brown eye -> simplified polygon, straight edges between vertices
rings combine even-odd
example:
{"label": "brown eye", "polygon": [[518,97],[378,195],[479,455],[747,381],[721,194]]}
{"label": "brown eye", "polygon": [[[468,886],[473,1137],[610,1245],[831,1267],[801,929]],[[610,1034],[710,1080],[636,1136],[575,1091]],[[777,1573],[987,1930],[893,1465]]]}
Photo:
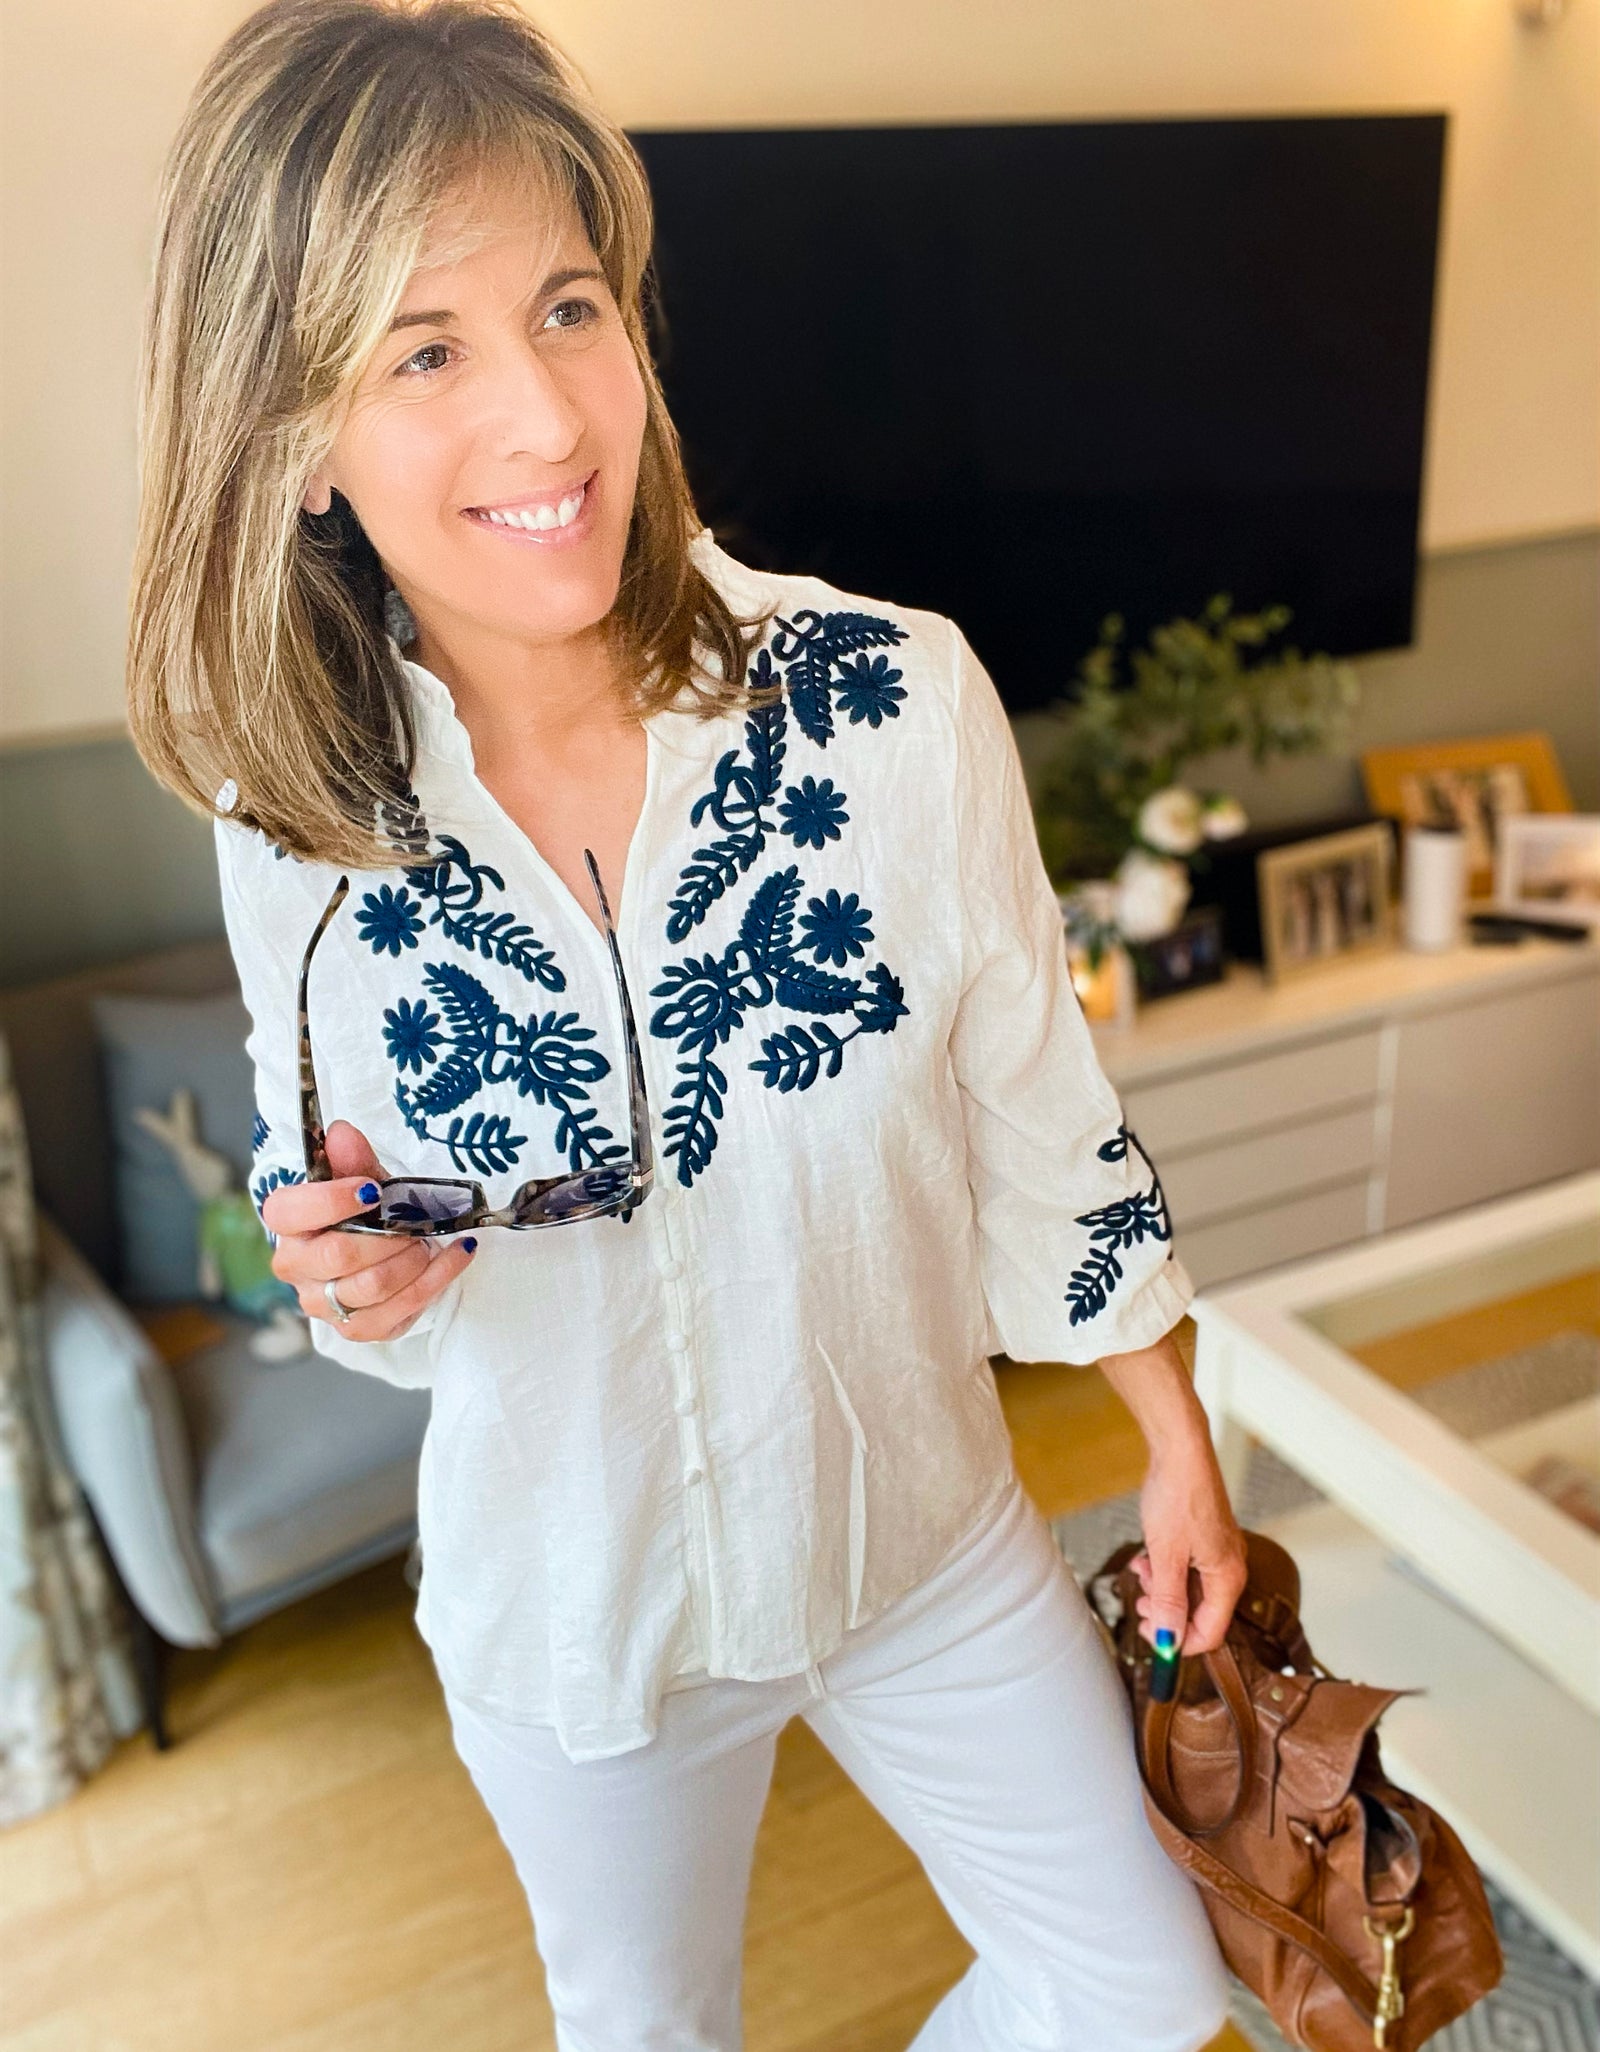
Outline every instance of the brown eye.
{"label": "brown eye", "polygon": [[566,310],[577,309],[584,318],[559,325],[569,331],[578,331],[600,319],[599,310],[588,300],[579,298],[564,300],[552,309],[550,319]]}
{"label": "brown eye", "polygon": [[400,374],[404,375],[410,372],[413,366],[419,364],[421,360],[434,352],[448,352],[448,345],[437,341],[423,346],[400,366]]}

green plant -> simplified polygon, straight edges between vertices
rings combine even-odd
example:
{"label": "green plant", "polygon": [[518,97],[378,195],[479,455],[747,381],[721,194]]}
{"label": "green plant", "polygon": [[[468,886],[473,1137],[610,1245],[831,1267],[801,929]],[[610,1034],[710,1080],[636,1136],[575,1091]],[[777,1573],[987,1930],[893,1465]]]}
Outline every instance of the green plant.
{"label": "green plant", "polygon": [[1127,652],[1130,680],[1119,674],[1124,618],[1112,613],[1103,621],[1098,643],[1078,664],[1079,690],[1048,708],[1046,716],[1058,730],[1029,780],[1045,868],[1059,890],[1081,879],[1106,877],[1140,840],[1139,819],[1146,801],[1178,784],[1181,770],[1191,760],[1243,745],[1257,766],[1272,757],[1312,753],[1342,739],[1359,700],[1360,684],[1352,665],[1290,647],[1251,659],[1293,617],[1289,607],[1277,604],[1257,614],[1233,616],[1231,595],[1219,593],[1207,603],[1199,620],[1177,618],[1152,630],[1147,647]]}

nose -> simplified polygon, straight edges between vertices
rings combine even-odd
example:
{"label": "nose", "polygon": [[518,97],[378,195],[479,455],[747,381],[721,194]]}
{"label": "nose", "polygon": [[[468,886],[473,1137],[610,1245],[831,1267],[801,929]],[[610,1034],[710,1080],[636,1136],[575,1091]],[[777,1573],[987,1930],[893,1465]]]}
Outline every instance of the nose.
{"label": "nose", "polygon": [[499,454],[510,455],[526,450],[553,464],[565,461],[580,442],[586,424],[585,413],[558,366],[531,345],[508,352],[486,376],[483,389],[485,421],[501,444]]}

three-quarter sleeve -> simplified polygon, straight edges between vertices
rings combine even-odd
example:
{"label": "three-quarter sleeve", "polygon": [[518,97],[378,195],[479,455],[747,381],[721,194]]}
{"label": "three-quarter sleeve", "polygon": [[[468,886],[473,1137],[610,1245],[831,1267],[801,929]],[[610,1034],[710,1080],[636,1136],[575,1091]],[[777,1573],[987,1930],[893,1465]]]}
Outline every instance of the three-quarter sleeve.
{"label": "three-quarter sleeve", "polygon": [[[273,1188],[305,1180],[297,1063],[299,955],[315,921],[314,910],[307,918],[305,936],[276,935],[256,912],[245,868],[258,877],[260,845],[246,830],[216,820],[215,843],[226,933],[251,1025],[244,1047],[254,1069],[256,1110],[250,1192],[259,1215]],[[404,1388],[428,1388],[434,1379],[435,1339],[463,1282],[460,1275],[425,1305],[403,1336],[377,1342],[346,1339],[327,1319],[309,1319],[311,1343],[317,1352],[338,1363]]]}
{"label": "three-quarter sleeve", "polygon": [[1178,1323],[1195,1286],[1174,1253],[1170,1220],[1156,1168],[1127,1125],[1116,1093],[1103,1071],[1070,976],[1062,912],[1043,861],[1016,739],[992,680],[955,623],[950,623],[956,739],[953,812],[962,925],[962,988],[949,1045],[962,1104],[982,1278],[993,1340],[1010,1358],[1085,1363],[1152,1344]]}

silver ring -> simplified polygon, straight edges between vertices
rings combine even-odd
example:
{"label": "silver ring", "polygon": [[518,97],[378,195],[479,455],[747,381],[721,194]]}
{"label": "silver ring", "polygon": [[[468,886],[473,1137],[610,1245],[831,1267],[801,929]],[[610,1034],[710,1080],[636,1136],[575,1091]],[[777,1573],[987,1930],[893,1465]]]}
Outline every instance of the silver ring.
{"label": "silver ring", "polygon": [[330,1279],[324,1283],[324,1296],[332,1309],[339,1324],[344,1325],[349,1323],[353,1313],[349,1308],[344,1306],[337,1295],[335,1280]]}

